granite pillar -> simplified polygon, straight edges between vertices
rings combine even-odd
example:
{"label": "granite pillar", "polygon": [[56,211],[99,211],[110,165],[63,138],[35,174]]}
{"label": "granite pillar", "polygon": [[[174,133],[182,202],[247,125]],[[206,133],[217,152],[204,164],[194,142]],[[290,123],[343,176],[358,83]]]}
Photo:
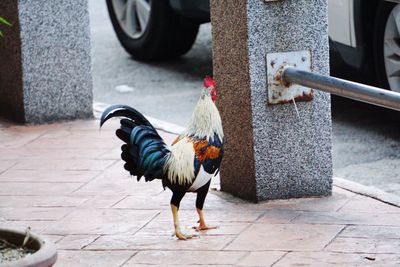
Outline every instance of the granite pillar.
{"label": "granite pillar", "polygon": [[311,50],[313,71],[322,74],[329,74],[329,58],[327,12],[327,0],[284,0],[276,2],[266,2],[259,0],[232,1],[228,0],[211,0],[211,17],[212,27],[214,76],[218,92],[218,104],[224,125],[226,150],[221,170],[221,190],[252,201],[330,195],[332,186],[331,130],[330,95],[314,90],[314,99],[309,102],[297,103],[299,118],[293,104],[275,105],[267,105],[267,95],[266,54],[272,52]]}
{"label": "granite pillar", "polygon": [[43,1],[37,0],[0,1],[0,16],[5,18],[14,25],[10,28],[4,28],[4,38],[0,38],[0,116],[20,122],[39,123],[61,120],[92,117],[92,106],[93,98],[92,93],[91,54],[88,4],[87,0]]}

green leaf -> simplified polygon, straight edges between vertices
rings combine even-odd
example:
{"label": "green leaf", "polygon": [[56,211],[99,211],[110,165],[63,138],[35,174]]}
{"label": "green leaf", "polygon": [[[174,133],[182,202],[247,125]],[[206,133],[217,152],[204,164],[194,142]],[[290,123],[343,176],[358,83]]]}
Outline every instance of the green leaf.
{"label": "green leaf", "polygon": [[0,30],[0,37],[3,37],[3,34]]}
{"label": "green leaf", "polygon": [[0,23],[4,24],[8,26],[12,26],[12,24],[2,17],[0,15]]}

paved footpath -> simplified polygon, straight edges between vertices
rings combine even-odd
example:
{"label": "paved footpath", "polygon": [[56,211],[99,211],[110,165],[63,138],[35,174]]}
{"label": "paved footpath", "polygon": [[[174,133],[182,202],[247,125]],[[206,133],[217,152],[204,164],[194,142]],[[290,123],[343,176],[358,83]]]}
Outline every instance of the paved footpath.
{"label": "paved footpath", "polygon": [[[114,137],[115,121],[99,132],[97,120],[89,120],[39,126],[17,126],[0,122],[0,227],[11,227],[23,230],[28,226],[56,243],[59,258],[55,266],[141,266],[154,265],[165,266],[174,265],[189,266],[193,265],[220,266],[400,266],[400,208],[335,187],[331,197],[276,201],[254,204],[239,200],[217,190],[218,182],[214,183],[205,204],[205,215],[210,225],[219,225],[218,229],[202,233],[198,238],[186,241],[178,241],[172,235],[172,221],[169,206],[170,192],[163,190],[159,181],[148,183],[142,182],[138,183],[123,170],[119,155],[120,142]],[[184,231],[190,234],[197,220],[194,194],[189,194],[183,199],[180,217]],[[161,133],[168,141],[175,136]]]}

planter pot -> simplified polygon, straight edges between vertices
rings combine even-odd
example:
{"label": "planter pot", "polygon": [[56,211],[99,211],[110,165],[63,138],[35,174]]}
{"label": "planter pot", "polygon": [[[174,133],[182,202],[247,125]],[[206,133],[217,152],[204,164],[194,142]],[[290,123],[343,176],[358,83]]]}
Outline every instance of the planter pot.
{"label": "planter pot", "polygon": [[[30,232],[30,238],[26,246],[29,250],[30,249],[36,250],[36,252],[26,257],[20,259],[20,260],[3,263],[1,266],[8,267],[49,267],[53,265],[56,261],[57,257],[57,253],[55,247],[53,243],[38,236]],[[25,237],[25,233],[19,231],[8,229],[0,229],[0,238],[5,240],[10,243],[19,246],[22,244]]]}

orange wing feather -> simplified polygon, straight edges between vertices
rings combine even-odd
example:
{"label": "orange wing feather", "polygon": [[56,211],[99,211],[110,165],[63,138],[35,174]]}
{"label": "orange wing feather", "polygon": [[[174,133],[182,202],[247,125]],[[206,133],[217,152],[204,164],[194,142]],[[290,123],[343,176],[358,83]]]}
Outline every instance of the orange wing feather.
{"label": "orange wing feather", "polygon": [[207,159],[215,159],[219,157],[221,149],[217,147],[210,145],[209,145],[208,141],[204,140],[200,140],[202,141],[197,141],[193,143],[193,145],[195,152],[196,158],[201,162],[205,161]]}

